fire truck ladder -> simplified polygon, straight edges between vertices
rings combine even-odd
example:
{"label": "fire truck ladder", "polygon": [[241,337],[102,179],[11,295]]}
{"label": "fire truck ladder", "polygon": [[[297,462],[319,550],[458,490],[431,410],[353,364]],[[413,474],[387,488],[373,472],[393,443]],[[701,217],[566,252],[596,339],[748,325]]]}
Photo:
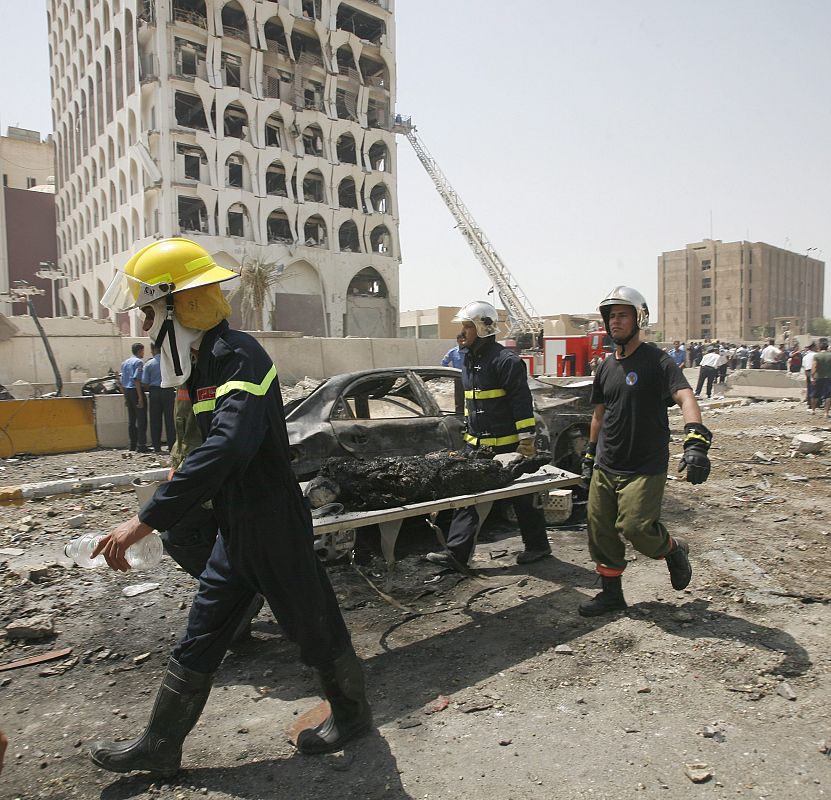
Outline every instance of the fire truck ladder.
{"label": "fire truck ladder", "polygon": [[418,136],[416,128],[409,117],[396,116],[393,131],[405,135],[449,210],[477,259],[484,268],[507,310],[510,324],[508,337],[515,337],[518,333],[537,334],[543,327],[543,322],[491,243],[422,141]]}

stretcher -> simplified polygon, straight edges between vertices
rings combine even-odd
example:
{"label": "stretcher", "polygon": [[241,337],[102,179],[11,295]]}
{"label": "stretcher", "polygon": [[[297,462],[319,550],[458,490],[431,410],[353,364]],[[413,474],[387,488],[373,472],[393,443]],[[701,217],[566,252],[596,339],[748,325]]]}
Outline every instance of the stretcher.
{"label": "stretcher", "polygon": [[395,566],[395,547],[402,523],[406,518],[417,517],[434,518],[439,512],[475,506],[479,517],[479,523],[476,533],[477,537],[495,502],[527,494],[545,495],[552,490],[570,487],[580,483],[582,477],[552,466],[546,466],[537,472],[520,478],[508,486],[475,494],[462,495],[374,511],[348,512],[335,515],[319,516],[313,520],[317,549],[332,554],[342,554],[354,546],[355,533],[358,528],[376,525],[380,528],[382,552],[389,571]]}

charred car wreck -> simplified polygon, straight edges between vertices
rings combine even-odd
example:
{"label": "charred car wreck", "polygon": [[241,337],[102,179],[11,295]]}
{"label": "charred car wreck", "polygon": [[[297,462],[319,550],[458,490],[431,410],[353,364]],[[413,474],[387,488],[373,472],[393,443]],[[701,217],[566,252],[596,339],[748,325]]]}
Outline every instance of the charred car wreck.
{"label": "charred car wreck", "polygon": [[[464,446],[464,396],[459,369],[439,367],[376,369],[336,375],[324,381],[306,397],[286,403],[286,419],[294,471],[299,480],[308,480],[316,476],[329,458],[348,457],[363,460],[393,456],[420,456],[441,451],[461,451]],[[530,383],[537,425],[537,450],[552,453],[551,462],[562,469],[579,473],[580,458],[588,437],[591,408],[588,403],[590,384],[553,387],[532,379]]]}

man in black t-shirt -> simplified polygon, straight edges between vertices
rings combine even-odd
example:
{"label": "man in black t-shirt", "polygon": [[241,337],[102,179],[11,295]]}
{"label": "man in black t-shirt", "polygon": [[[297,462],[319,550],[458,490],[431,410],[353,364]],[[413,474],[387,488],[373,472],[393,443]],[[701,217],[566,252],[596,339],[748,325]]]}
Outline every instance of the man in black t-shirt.
{"label": "man in black t-shirt", "polygon": [[618,286],[599,304],[606,328],[617,348],[599,367],[594,379],[591,401],[594,405],[589,444],[583,463],[583,478],[589,483],[588,520],[590,552],[602,581],[602,592],[578,607],[582,616],[595,616],[626,608],[621,577],[626,566],[623,536],[641,553],[653,559],[665,558],[673,587],[678,591],[689,584],[692,573],[688,558],[689,545],[683,540],[671,537],[659,519],[668,466],[670,433],[666,408],[677,403],[681,408],[685,424],[684,454],[679,470],[685,470],[689,483],[704,483],[711,469],[707,455],[712,436],[701,422],[701,413],[688,381],[669,355],[640,341],[640,333],[648,324],[648,309],[642,294],[628,287]]}

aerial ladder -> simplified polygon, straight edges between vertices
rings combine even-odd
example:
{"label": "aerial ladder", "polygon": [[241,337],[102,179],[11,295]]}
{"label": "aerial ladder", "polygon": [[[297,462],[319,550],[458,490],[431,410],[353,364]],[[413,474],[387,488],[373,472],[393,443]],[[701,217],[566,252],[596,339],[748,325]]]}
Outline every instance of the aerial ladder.
{"label": "aerial ladder", "polygon": [[491,243],[422,141],[417,134],[417,130],[410,117],[396,115],[393,132],[405,135],[456,222],[457,226],[490,279],[507,311],[509,323],[508,338],[516,339],[523,334],[531,336],[531,345],[535,344],[537,336],[543,328],[543,321]]}

